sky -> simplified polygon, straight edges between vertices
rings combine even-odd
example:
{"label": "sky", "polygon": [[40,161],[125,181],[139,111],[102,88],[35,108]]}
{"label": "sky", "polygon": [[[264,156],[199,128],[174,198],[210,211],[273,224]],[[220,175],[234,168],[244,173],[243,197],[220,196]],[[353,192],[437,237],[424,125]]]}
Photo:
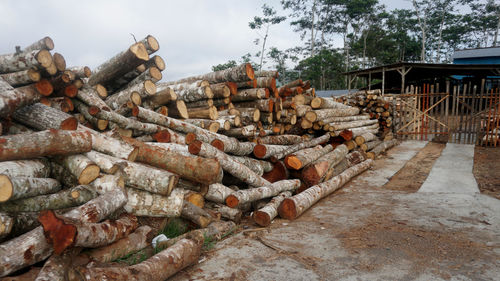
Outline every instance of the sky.
{"label": "sky", "polygon": [[[211,72],[211,66],[226,62],[231,59],[236,60],[248,52],[255,54],[259,48],[252,43],[259,35],[247,25],[255,15],[261,15],[261,7],[265,3],[277,9],[279,15],[286,15],[278,0],[163,0],[136,1],[124,0],[88,0],[84,1],[66,0],[45,0],[41,1],[1,0],[0,5],[0,28],[0,54],[13,53],[16,46],[24,47],[46,36],[51,36],[55,45],[54,51],[60,53],[65,57],[67,66],[88,66],[92,69],[116,54],[126,49],[134,43],[133,34],[138,41],[151,34],[159,41],[160,49],[156,54],[161,56],[166,62],[166,68],[163,72],[164,81],[170,81],[193,75]],[[294,32],[288,21],[271,27],[267,46],[274,46],[281,50],[301,45],[300,35]],[[411,8],[411,2],[407,0],[379,0],[390,9],[397,8]],[[337,46],[341,46],[340,39],[332,43]]]}

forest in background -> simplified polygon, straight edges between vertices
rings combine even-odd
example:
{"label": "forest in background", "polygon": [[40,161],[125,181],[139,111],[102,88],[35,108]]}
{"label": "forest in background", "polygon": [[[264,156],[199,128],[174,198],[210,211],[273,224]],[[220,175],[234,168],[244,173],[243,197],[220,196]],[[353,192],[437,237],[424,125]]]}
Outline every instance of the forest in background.
{"label": "forest in background", "polygon": [[[389,9],[377,0],[282,0],[281,4],[285,14],[278,14],[276,8],[264,4],[260,15],[256,15],[249,23],[249,28],[256,31],[257,37],[253,43],[259,47],[258,53],[246,53],[238,59],[228,61],[212,67],[214,71],[231,67],[244,62],[252,63],[255,70],[266,69],[277,69],[280,74],[279,82],[283,83],[299,78],[310,81],[317,90],[332,89],[343,89],[347,87],[343,72],[402,61],[409,62],[450,63],[453,52],[458,49],[498,46],[499,42],[498,34],[500,25],[500,4],[492,0],[411,0],[412,9]],[[285,24],[285,19],[291,19],[290,24],[294,31],[300,34],[303,44],[285,49],[279,49],[273,46],[268,46],[269,32],[274,25]],[[342,47],[335,47],[333,43],[340,38]]]}

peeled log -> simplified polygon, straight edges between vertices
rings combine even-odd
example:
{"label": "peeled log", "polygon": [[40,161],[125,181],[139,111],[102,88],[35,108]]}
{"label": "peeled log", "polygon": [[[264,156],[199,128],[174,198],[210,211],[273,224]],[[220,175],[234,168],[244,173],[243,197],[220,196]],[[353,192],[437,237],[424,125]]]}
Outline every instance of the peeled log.
{"label": "peeled log", "polygon": [[29,160],[21,160],[0,162],[0,174],[11,177],[26,177],[41,178],[45,178],[49,177],[50,171],[50,166],[48,160],[41,158],[43,159]]}
{"label": "peeled log", "polygon": [[[100,223],[86,223],[84,224],[71,222],[58,217],[51,210],[40,213],[39,219],[44,227],[44,233],[48,241],[53,246],[55,254],[59,254],[69,247],[81,247],[94,248],[104,246],[114,242],[126,236],[134,230],[137,226],[137,219],[134,215],[126,214],[122,215],[119,219],[112,221],[108,220]],[[62,225],[58,228],[51,227],[53,224]],[[50,223],[50,227],[46,226]]]}
{"label": "peeled log", "polygon": [[184,198],[184,192],[178,189],[174,189],[169,196],[165,196],[144,191],[132,188],[126,188],[128,198],[128,202],[123,208],[129,213],[139,216],[162,217],[177,217],[181,215]]}
{"label": "peeled log", "polygon": [[94,260],[104,263],[107,263],[121,258],[129,254],[145,248],[148,246],[147,237],[152,230],[151,227],[145,225],[138,228],[131,234],[113,243],[106,246],[90,250],[85,253]]}
{"label": "peeled log", "polygon": [[391,139],[393,140],[384,141],[378,145],[369,152],[367,154],[367,158],[374,159],[381,153],[396,145],[399,142],[395,139]]}
{"label": "peeled log", "polygon": [[4,202],[8,200],[13,200],[58,192],[61,188],[61,184],[57,180],[49,178],[42,178],[20,177],[11,177],[4,175],[0,174],[0,202]]}
{"label": "peeled log", "polygon": [[300,153],[302,150],[294,154],[290,154],[285,157],[284,162],[287,167],[292,169],[297,170],[301,169],[310,163],[314,161],[333,150],[333,146],[329,144],[324,147],[307,153]]}
{"label": "peeled log", "polygon": [[184,268],[198,261],[203,243],[203,238],[195,240],[187,239],[182,239],[172,246],[160,252],[147,260],[135,265],[124,267],[105,267],[101,268],[95,267],[91,268],[79,267],[69,272],[70,280],[94,280],[98,281],[105,280],[113,280],[162,281],[168,278]]}
{"label": "peeled log", "polygon": [[129,47],[126,51],[121,52],[99,66],[94,70],[92,75],[89,77],[88,84],[92,86],[98,84],[104,84],[114,79],[123,75],[132,70],[149,59],[148,53],[143,43],[139,42]]}
{"label": "peeled log", "polygon": [[332,151],[324,155],[312,163],[303,168],[301,172],[301,179],[307,186],[311,186],[319,184],[323,180],[330,168],[336,165],[345,158],[348,152],[347,146],[343,145],[339,145]]}
{"label": "peeled log", "polygon": [[300,180],[295,179],[293,180],[286,180],[278,181],[270,185],[247,189],[237,191],[229,195],[226,199],[226,205],[232,208],[235,208],[239,205],[278,195],[280,193],[286,191],[292,191],[297,189],[300,185]]}
{"label": "peeled log", "polygon": [[260,186],[269,185],[270,183],[266,180],[262,178],[244,165],[232,159],[228,155],[212,146],[205,143],[199,141],[195,141],[189,145],[189,152],[195,155],[199,155],[208,158],[216,158],[219,162],[223,169],[239,179],[251,185],[256,186]]}
{"label": "peeled log", "polygon": [[209,73],[202,75],[185,78],[174,82],[168,82],[172,84],[184,82],[191,82],[199,80],[207,80],[211,84],[221,83],[224,82],[243,81],[254,80],[254,71],[250,63],[244,63],[244,64],[223,70]]}
{"label": "peeled log", "polygon": [[344,171],[344,172],[328,181],[314,186],[292,197],[284,199],[278,209],[280,217],[292,220],[296,218],[321,199],[327,196],[337,190],[354,177],[368,169],[373,164],[373,160],[367,160]]}
{"label": "peeled log", "polygon": [[285,199],[292,196],[292,191],[285,191],[274,197],[271,201],[262,208],[258,210],[253,212],[252,217],[255,223],[261,226],[266,227],[270,225],[272,221],[278,214],[278,207],[283,201]]}

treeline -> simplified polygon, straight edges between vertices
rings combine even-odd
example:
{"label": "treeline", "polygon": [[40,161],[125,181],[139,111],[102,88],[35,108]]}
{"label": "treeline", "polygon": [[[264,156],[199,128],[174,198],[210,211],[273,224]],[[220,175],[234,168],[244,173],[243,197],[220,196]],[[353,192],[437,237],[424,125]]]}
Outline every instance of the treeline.
{"label": "treeline", "polygon": [[[342,72],[401,61],[418,62],[443,63],[451,62],[451,56],[456,49],[496,46],[499,42],[498,34],[500,23],[500,4],[492,0],[483,1],[473,0],[411,0],[412,9],[392,9],[381,4],[376,0],[282,0],[281,4],[286,14],[279,16],[274,8],[264,5],[260,16],[255,16],[248,26],[258,31],[259,37],[254,40],[260,51],[255,54],[246,54],[237,61],[233,60],[213,67],[213,71],[233,66],[241,62],[251,62],[257,70],[269,68],[276,69],[281,73],[280,82],[284,83],[299,77],[306,80],[311,80],[316,89],[341,89],[347,87]],[[269,38],[269,31],[274,25],[281,24],[287,18],[291,19],[291,27],[302,37],[303,45],[282,50],[266,44]],[[337,46],[340,39],[341,47]]]}

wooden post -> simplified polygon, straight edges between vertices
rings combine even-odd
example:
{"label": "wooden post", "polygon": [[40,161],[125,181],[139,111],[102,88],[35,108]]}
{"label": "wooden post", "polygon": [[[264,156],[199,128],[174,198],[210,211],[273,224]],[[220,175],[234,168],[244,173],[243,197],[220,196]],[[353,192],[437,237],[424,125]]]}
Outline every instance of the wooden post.
{"label": "wooden post", "polygon": [[382,96],[384,96],[385,92],[385,69],[383,66],[382,71]]}
{"label": "wooden post", "polygon": [[371,90],[371,70],[368,74],[368,90]]}

